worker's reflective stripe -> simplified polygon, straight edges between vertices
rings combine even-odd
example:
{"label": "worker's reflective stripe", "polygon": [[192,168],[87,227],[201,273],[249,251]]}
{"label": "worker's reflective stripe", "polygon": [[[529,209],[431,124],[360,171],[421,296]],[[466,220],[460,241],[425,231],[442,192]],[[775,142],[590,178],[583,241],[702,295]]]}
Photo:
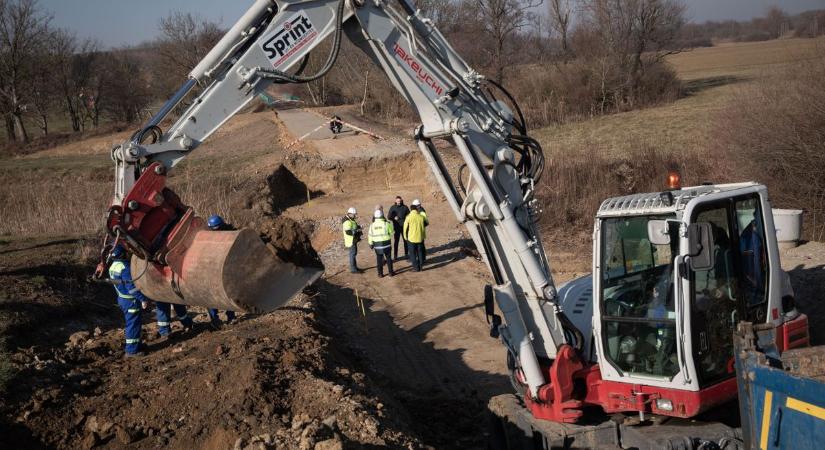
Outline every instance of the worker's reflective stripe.
{"label": "worker's reflective stripe", "polygon": [[390,246],[392,245],[387,244],[389,245],[377,246],[372,247],[376,250],[381,250],[392,247]]}
{"label": "worker's reflective stripe", "polygon": [[189,318],[188,313],[182,316],[178,317],[178,320],[183,321],[183,320],[187,320]]}
{"label": "worker's reflective stripe", "polygon": [[138,308],[130,308],[126,310],[128,311],[126,312],[131,313],[137,313],[141,310]]}
{"label": "worker's reflective stripe", "polygon": [[791,397],[786,398],[786,406],[791,409],[813,416],[820,419],[825,420],[825,408],[820,407]]}
{"label": "worker's reflective stripe", "polygon": [[129,294],[133,294],[140,291],[139,290],[137,287],[134,288],[128,291]]}
{"label": "worker's reflective stripe", "polygon": [[118,296],[120,296],[120,297],[128,300],[130,299],[134,299],[134,296],[129,294],[125,294],[121,293],[118,290]]}
{"label": "worker's reflective stripe", "polygon": [[139,338],[135,339],[126,338],[126,344],[131,344],[140,343],[140,339]]}
{"label": "worker's reflective stripe", "polygon": [[111,279],[112,278],[113,278],[120,275],[122,271],[126,268],[125,263],[121,261],[116,261],[111,264],[109,271]]}
{"label": "worker's reflective stripe", "polygon": [[159,321],[158,320],[157,325],[161,327],[166,327],[170,326],[170,322],[163,322]]}
{"label": "worker's reflective stripe", "polygon": [[772,401],[772,391],[766,390],[765,396],[763,404],[763,412],[760,445],[760,449],[767,450],[768,444],[768,438],[770,427],[770,421]]}

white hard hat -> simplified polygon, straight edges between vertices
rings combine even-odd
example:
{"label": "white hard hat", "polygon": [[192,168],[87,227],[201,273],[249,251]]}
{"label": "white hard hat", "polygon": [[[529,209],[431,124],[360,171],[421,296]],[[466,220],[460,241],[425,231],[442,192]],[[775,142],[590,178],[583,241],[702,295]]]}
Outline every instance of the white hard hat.
{"label": "white hard hat", "polygon": [[374,217],[377,218],[383,217],[383,213],[380,209],[376,209],[374,212]]}
{"label": "white hard hat", "polygon": [[412,206],[420,206],[421,204],[420,200],[418,199],[414,199],[412,202]]}
{"label": "white hard hat", "polygon": [[348,214],[352,214],[353,215],[357,214],[356,208],[352,207],[350,207],[347,211]]}

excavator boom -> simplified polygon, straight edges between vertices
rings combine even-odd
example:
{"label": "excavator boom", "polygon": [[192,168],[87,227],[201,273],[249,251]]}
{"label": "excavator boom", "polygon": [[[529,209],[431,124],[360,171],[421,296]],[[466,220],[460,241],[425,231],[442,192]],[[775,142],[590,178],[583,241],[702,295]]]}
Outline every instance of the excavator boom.
{"label": "excavator boom", "polygon": [[[417,111],[421,121],[414,137],[458,221],[464,223],[496,281],[485,301],[493,325],[526,381],[531,400],[554,406],[546,413],[561,421],[574,421],[579,415],[566,382],[553,384],[548,373],[563,373],[576,366],[582,335],[560,309],[548,261],[534,222],[537,215],[535,188],[545,164],[539,143],[528,136],[525,122],[515,102],[516,113],[492,95],[494,89],[513,100],[503,88],[475,72],[452,48],[431,21],[421,16],[409,0],[258,0],[190,73],[190,78],[145,126],[112,152],[116,165],[115,197],[107,225],[112,235],[126,243],[136,256],[134,273],[140,273],[142,264],[148,274],[137,283],[150,297],[179,303],[253,311],[268,311],[280,305],[321,274],[317,269],[297,267],[266,254],[262,244],[248,233],[208,232],[200,218],[165,186],[165,174],[231,117],[272,84],[303,83],[323,77],[336,63],[344,34],[387,74],[395,88]],[[459,189],[441,159],[433,140],[446,139],[461,152],[470,182]],[[326,62],[317,74],[303,75],[299,67],[324,38],[332,40]],[[164,131],[159,126],[197,84],[205,87],[183,114]],[[554,372],[539,362],[555,361],[565,365]],[[497,302],[505,321],[495,314],[493,301]]]}

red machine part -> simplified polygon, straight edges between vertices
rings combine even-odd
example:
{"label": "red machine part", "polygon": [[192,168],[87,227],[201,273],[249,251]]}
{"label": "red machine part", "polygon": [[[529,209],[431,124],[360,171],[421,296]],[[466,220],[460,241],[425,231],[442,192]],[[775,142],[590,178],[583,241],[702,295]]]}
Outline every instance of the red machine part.
{"label": "red machine part", "polygon": [[[737,393],[737,386],[735,376],[699,391],[690,391],[603,380],[598,364],[583,365],[571,347],[563,345],[556,358],[549,367],[545,367],[548,377],[552,382],[540,389],[538,399],[533,399],[527,394],[524,399],[526,406],[535,418],[566,423],[576,422],[582,415],[582,408],[585,404],[599,406],[607,413],[624,412],[643,412],[675,417],[688,418],[709,410],[735,397]],[[656,400],[670,400],[671,409],[660,409]]]}
{"label": "red machine part", "polygon": [[191,236],[193,230],[204,228],[201,220],[194,216],[190,208],[183,204],[177,195],[165,186],[166,181],[165,168],[159,163],[154,163],[145,169],[120,205],[110,207],[107,225],[109,232],[125,240],[125,244],[135,253],[165,264],[166,253],[171,249],[187,242],[186,234]]}
{"label": "red machine part", "polygon": [[539,389],[537,400],[530,399],[530,395],[525,395],[525,404],[535,418],[558,422],[569,423],[575,423],[582,415],[582,401],[575,398],[574,385],[577,374],[581,372],[584,367],[574,348],[568,345],[562,345],[557,352],[557,357],[549,368],[548,380],[553,380]]}
{"label": "red machine part", "polygon": [[805,347],[810,345],[808,318],[805,314],[799,314],[795,319],[785,322],[779,326],[776,333],[777,339],[777,347],[780,352],[796,348]]}

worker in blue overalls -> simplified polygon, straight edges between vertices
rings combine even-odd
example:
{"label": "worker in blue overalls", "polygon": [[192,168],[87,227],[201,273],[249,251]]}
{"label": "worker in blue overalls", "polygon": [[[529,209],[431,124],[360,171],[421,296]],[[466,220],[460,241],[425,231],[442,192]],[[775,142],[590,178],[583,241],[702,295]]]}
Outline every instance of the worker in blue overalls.
{"label": "worker in blue overalls", "polygon": [[[218,215],[211,215],[207,221],[207,225],[211,231],[232,231],[236,228],[230,224],[226,223],[222,217]],[[218,310],[214,308],[209,308],[208,312],[210,319],[210,323],[213,329],[217,330],[223,327],[223,323],[219,316]],[[234,321],[236,316],[234,311],[228,310],[226,312],[226,324],[230,324]]]}
{"label": "worker in blue overalls", "polygon": [[148,305],[148,300],[134,285],[131,273],[127,251],[119,244],[113,248],[111,255],[113,261],[109,268],[109,276],[117,293],[119,306],[124,313],[125,321],[125,357],[144,356],[141,346],[141,310]]}

